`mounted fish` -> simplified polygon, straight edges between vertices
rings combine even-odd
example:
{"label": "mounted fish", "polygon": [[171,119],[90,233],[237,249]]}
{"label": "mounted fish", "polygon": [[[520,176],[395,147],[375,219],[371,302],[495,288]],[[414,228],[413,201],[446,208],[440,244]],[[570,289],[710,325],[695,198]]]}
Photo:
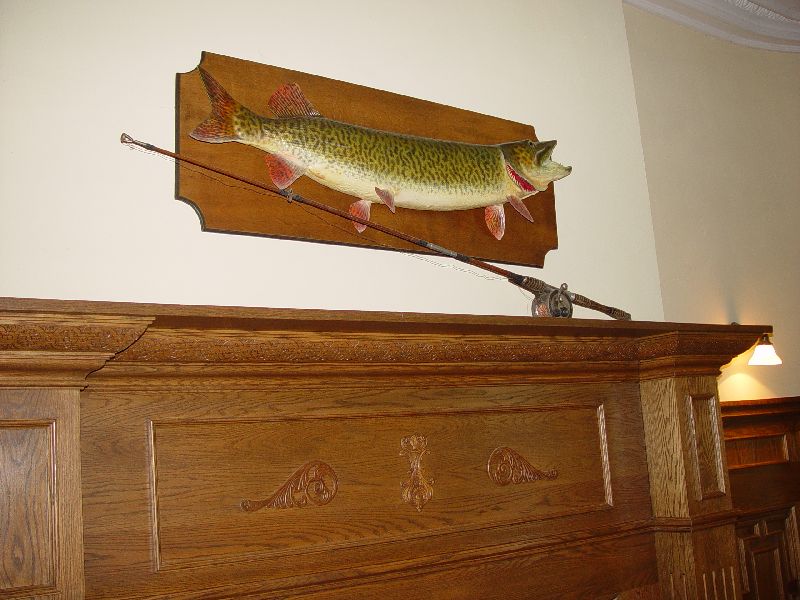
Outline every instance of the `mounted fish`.
{"label": "mounted fish", "polygon": [[[562,165],[550,159],[556,141],[537,142],[528,140],[492,145],[469,144],[394,133],[345,123],[323,117],[305,97],[297,84],[285,84],[274,93],[268,104],[276,118],[262,117],[238,102],[202,67],[199,72],[211,103],[211,115],[190,133],[192,138],[211,143],[238,142],[266,151],[266,164],[273,182],[279,189],[286,189],[303,175],[329,188],[359,198],[350,205],[349,213],[369,221],[371,204],[385,204],[393,213],[397,207],[418,210],[447,211],[483,208],[486,225],[493,236],[500,241],[506,229],[504,206],[507,202],[528,221],[534,221],[523,200],[547,188],[550,183],[571,173],[571,167]],[[365,225],[355,224],[360,233]]]}

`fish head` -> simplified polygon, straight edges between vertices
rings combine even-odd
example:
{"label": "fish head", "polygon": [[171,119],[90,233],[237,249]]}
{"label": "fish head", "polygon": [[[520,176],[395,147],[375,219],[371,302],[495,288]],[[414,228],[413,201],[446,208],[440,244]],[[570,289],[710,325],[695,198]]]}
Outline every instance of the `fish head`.
{"label": "fish head", "polygon": [[517,185],[526,191],[534,191],[528,188],[533,188],[537,191],[542,191],[546,189],[550,182],[558,180],[570,174],[573,167],[563,165],[551,159],[552,152],[558,141],[553,140],[540,142],[538,141],[525,140],[501,145],[502,152],[510,175]]}

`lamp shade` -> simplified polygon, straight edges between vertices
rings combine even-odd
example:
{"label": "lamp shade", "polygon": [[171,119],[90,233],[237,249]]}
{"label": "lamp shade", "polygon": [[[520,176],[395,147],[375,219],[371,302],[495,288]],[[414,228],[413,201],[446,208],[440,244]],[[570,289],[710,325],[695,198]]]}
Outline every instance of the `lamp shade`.
{"label": "lamp shade", "polygon": [[782,360],[777,354],[767,334],[764,334],[760,340],[747,364],[753,366],[757,366],[778,365],[782,364]]}

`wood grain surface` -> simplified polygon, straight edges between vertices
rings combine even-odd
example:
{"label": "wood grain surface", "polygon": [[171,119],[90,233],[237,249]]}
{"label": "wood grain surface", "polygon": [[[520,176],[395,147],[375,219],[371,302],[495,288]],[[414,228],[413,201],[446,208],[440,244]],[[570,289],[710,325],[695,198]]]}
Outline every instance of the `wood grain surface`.
{"label": "wood grain surface", "polygon": [[[490,144],[537,138],[532,126],[379,90],[304,73],[215,54],[204,51],[199,65],[211,73],[239,102],[258,113],[268,117],[267,101],[276,89],[287,82],[297,83],[323,116],[340,121],[392,132],[471,143]],[[176,169],[176,196],[195,207],[204,230],[306,240],[374,248],[420,252],[419,248],[371,229],[359,235],[350,222],[294,203],[290,205],[282,198],[182,163]],[[525,201],[535,222],[531,223],[512,210],[506,209],[506,234],[500,242],[493,237],[485,225],[483,209],[444,212],[397,209],[396,215],[376,204],[371,220],[470,256],[498,262],[542,267],[547,252],[558,246],[553,183],[548,189]],[[211,144],[192,140],[188,134],[210,114],[209,102],[196,69],[177,76],[176,151],[194,159],[272,186],[261,150],[235,143]],[[345,211],[355,199],[302,177],[292,187],[294,192]],[[558,161],[570,164],[566,157]]]}
{"label": "wood grain surface", "polygon": [[77,390],[33,389],[0,389],[0,517],[0,598],[55,598],[61,600],[84,598],[81,490],[79,443],[79,402]]}
{"label": "wood grain surface", "polygon": [[[91,598],[406,598],[637,598],[670,597],[740,597],[734,513],[721,444],[715,378],[720,366],[751,345],[766,328],[753,327],[466,316],[193,307],[0,299],[0,427],[1,487],[15,501],[13,510],[0,504],[0,517],[22,542],[0,542],[5,571],[0,597],[84,597]],[[243,510],[244,500],[268,500],[256,510]],[[785,539],[792,539],[783,504]],[[28,562],[13,562],[21,547]]]}
{"label": "wood grain surface", "polygon": [[744,600],[779,598],[793,600],[800,597],[800,532],[798,528],[798,512],[800,508],[800,397],[788,397],[723,403],[722,412],[733,502],[738,514],[736,529]]}

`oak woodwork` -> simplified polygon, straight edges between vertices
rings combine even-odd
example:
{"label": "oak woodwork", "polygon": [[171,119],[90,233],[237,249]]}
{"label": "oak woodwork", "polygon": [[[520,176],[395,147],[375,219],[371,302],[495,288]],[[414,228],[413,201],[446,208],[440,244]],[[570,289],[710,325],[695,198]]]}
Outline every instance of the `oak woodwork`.
{"label": "oak woodwork", "polygon": [[[200,66],[212,74],[236,99],[255,112],[271,117],[267,103],[272,94],[285,83],[297,83],[319,111],[328,118],[365,127],[437,139],[482,144],[494,144],[527,139],[538,140],[532,126],[427,101],[305,73],[203,51]],[[176,167],[176,197],[195,207],[204,231],[233,232],[293,239],[305,239],[382,249],[391,248],[420,252],[419,248],[371,229],[359,235],[351,223],[248,186],[182,163]],[[483,208],[465,211],[423,211],[398,208],[394,214],[381,205],[373,208],[370,220],[471,256],[513,264],[543,266],[546,252],[557,247],[557,233],[554,184],[525,202],[534,220],[530,222],[512,210],[506,209],[506,233],[502,241],[495,240],[486,227]],[[193,159],[273,187],[265,164],[265,152],[238,143],[210,144],[193,140],[188,134],[210,114],[210,105],[197,69],[177,75],[176,122],[176,151]],[[345,211],[356,199],[301,176],[292,186],[294,192]]]}
{"label": "oak woodwork", "polygon": [[75,599],[83,597],[84,584],[80,477],[78,393],[74,390],[36,389],[0,389],[0,598],[42,598]]}
{"label": "oak woodwork", "polygon": [[722,405],[723,422],[733,501],[738,513],[736,527],[742,583],[743,599],[750,600],[776,598],[795,600],[800,597],[800,537],[797,514],[800,509],[800,404],[800,398],[794,397],[737,402],[727,402]]}
{"label": "oak woodwork", "polygon": [[[724,326],[496,317],[192,307],[0,299],[0,316],[9,315],[0,368],[0,457],[6,462],[0,482],[19,499],[13,511],[0,507],[0,518],[27,532],[22,513],[41,523],[58,515],[55,530],[35,529],[25,538],[32,565],[5,575],[4,585],[50,587],[67,596],[99,598],[401,598],[413,592],[436,598],[704,598],[740,596],[740,566],[731,493],[721,442],[715,379],[721,365],[749,347],[767,327]],[[52,424],[71,423],[73,451],[44,443]],[[85,570],[70,580],[59,574],[67,563]],[[63,553],[68,535],[84,549]],[[79,518],[63,519],[62,498]],[[58,490],[57,501],[48,500],[47,486]],[[54,460],[59,477],[46,477]]]}

